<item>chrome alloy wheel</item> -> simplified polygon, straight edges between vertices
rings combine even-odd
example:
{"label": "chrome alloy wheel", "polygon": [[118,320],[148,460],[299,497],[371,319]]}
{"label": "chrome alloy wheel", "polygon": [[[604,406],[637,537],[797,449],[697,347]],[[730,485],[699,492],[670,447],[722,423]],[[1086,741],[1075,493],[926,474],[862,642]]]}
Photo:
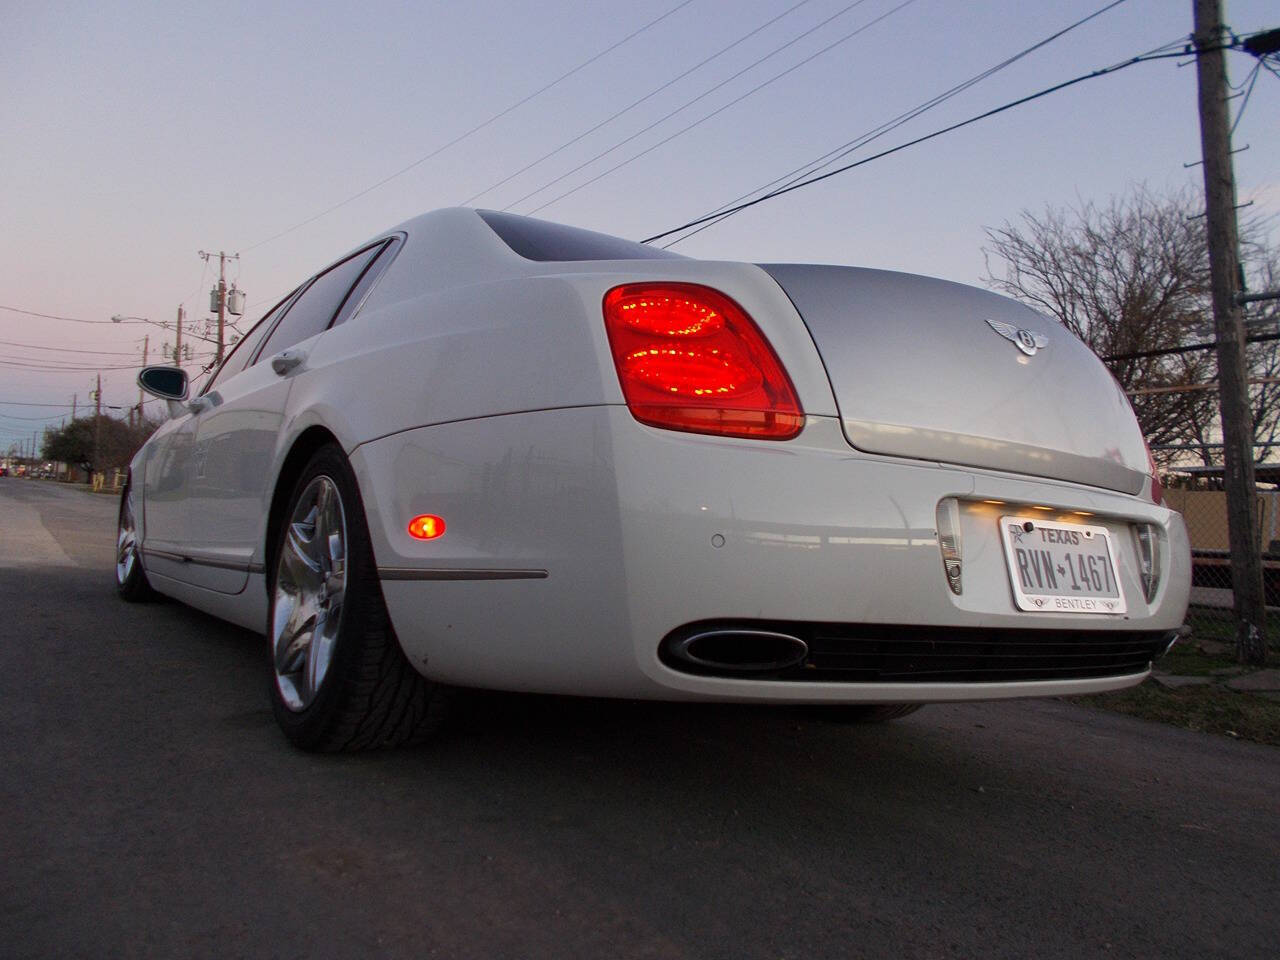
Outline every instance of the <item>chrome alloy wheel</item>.
{"label": "chrome alloy wheel", "polygon": [[341,624],[346,588],[347,526],[341,495],[333,480],[321,474],[310,482],[296,501],[279,550],[273,598],[271,630],[272,657],[277,687],[286,706],[294,712],[304,710],[314,701],[330,667]]}
{"label": "chrome alloy wheel", "polygon": [[133,493],[131,487],[126,493],[121,507],[119,519],[116,556],[116,572],[117,584],[122,586],[126,584],[138,563],[137,529],[133,501]]}

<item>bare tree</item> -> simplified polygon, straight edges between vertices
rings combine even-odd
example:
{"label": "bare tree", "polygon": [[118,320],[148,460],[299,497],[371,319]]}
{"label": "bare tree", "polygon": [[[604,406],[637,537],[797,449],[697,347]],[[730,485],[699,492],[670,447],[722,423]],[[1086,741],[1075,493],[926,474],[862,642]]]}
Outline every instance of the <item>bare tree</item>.
{"label": "bare tree", "polygon": [[[1130,396],[1143,431],[1151,445],[1212,442],[1217,432],[1217,402],[1214,390],[1177,388],[1211,383],[1217,375],[1213,351],[1174,352],[1155,356],[1133,356],[1210,341],[1213,337],[1209,293],[1209,270],[1203,206],[1198,192],[1188,189],[1161,196],[1141,187],[1101,207],[1089,201],[1068,209],[1047,208],[1040,216],[1024,210],[1018,223],[987,230],[987,284],[1057,319],[1102,357]],[[1280,384],[1260,383],[1252,388],[1256,438],[1267,443],[1280,432]],[[1265,275],[1274,264],[1261,241],[1263,227],[1256,223],[1242,225],[1242,260],[1255,265],[1254,273]],[[1251,376],[1263,380],[1280,372],[1280,353],[1271,342],[1250,347]],[[1212,462],[1209,454],[1201,449],[1203,462]]]}
{"label": "bare tree", "polygon": [[[1254,342],[1246,348],[1252,382],[1250,388],[1254,442],[1259,445],[1260,459],[1265,459],[1280,436],[1280,340]],[[1250,258],[1257,267],[1252,272],[1252,288],[1260,290],[1272,291],[1280,289],[1280,255],[1275,251],[1266,251],[1256,244],[1251,244],[1255,256]],[[1252,304],[1246,308],[1246,320],[1254,331],[1275,331],[1280,317],[1280,302],[1273,300]]]}

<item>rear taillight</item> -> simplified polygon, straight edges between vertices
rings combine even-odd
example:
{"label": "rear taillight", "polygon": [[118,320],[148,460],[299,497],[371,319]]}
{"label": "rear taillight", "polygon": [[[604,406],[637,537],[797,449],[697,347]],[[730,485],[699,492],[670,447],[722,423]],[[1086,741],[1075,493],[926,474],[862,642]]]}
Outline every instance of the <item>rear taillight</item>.
{"label": "rear taillight", "polygon": [[1163,488],[1158,469],[1149,446],[1144,439],[1144,445],[1147,455],[1149,471],[1148,475],[1151,482],[1151,499],[1157,505],[1162,504],[1163,498]]}
{"label": "rear taillight", "polygon": [[626,284],[607,291],[603,303],[605,325],[623,394],[633,416],[642,423],[669,429],[734,437],[784,440],[798,436],[805,418],[790,380],[767,340],[744,310],[730,298],[713,289],[692,283],[650,283]]}

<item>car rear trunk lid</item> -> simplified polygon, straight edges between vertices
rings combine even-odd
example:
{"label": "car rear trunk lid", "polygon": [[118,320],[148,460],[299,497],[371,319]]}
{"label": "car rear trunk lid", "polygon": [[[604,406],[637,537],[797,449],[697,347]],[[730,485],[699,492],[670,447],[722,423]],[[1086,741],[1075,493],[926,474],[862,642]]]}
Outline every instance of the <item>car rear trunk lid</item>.
{"label": "car rear trunk lid", "polygon": [[1148,467],[1143,439],[1124,392],[1097,357],[1063,326],[1008,298],[957,283],[903,273],[848,267],[791,264],[762,266],[786,292],[810,331],[831,381],[846,438],[852,446],[871,453],[930,460],[1076,482],[1134,494],[1142,491]]}

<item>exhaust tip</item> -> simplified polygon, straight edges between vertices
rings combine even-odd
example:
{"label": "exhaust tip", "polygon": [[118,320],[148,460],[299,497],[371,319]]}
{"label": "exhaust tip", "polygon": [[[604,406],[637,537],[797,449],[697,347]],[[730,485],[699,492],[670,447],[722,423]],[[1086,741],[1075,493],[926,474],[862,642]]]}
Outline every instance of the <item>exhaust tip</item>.
{"label": "exhaust tip", "polygon": [[775,672],[799,665],[807,659],[809,646],[797,636],[767,630],[723,628],[702,630],[680,637],[668,637],[661,649],[670,665],[678,669],[694,668],[697,672],[748,674]]}

